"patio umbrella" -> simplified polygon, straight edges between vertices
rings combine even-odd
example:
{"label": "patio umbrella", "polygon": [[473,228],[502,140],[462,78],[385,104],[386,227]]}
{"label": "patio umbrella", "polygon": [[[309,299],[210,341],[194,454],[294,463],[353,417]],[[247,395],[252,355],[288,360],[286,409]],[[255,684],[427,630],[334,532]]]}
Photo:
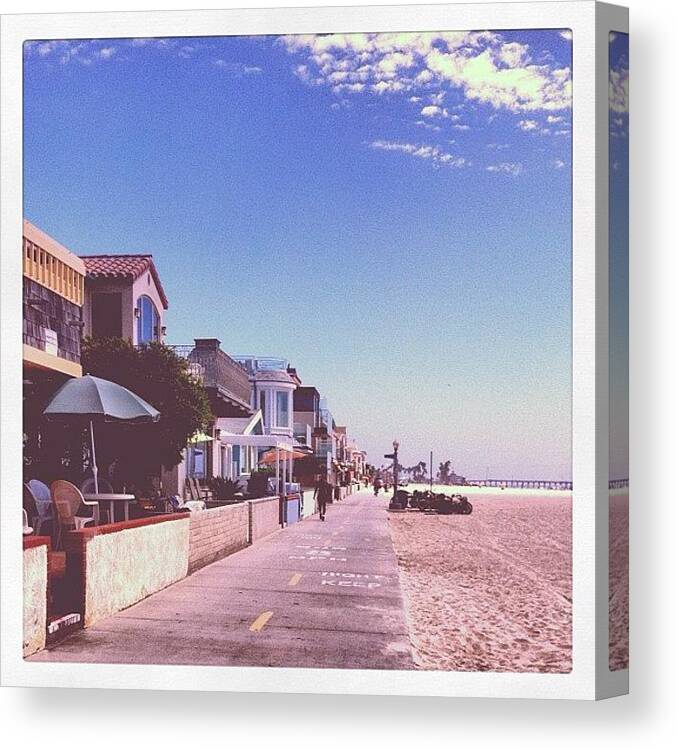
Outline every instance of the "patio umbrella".
{"label": "patio umbrella", "polygon": [[275,449],[271,449],[265,452],[259,459],[258,464],[276,464],[278,457],[282,459],[291,458],[295,459],[305,457],[306,453],[296,450],[289,451],[288,449],[280,448],[278,454]]}
{"label": "patio umbrella", "polygon": [[135,423],[153,422],[159,419],[160,413],[152,406],[131,391],[116,383],[88,375],[69,380],[56,392],[42,413],[50,420],[66,420],[74,418],[82,418],[89,421],[92,456],[92,470],[96,493],[98,493],[98,470],[96,464],[96,458],[94,434],[94,422],[112,422]]}

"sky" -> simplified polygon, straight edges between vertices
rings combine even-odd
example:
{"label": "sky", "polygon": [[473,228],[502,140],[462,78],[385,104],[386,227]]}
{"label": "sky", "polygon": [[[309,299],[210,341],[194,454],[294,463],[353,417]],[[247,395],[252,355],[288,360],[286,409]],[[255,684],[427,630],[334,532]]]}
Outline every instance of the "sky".
{"label": "sky", "polygon": [[168,343],[191,343],[194,337],[217,336],[225,351],[285,357],[326,398],[338,424],[345,424],[376,465],[398,437],[402,464],[450,459],[453,469],[468,477],[571,479],[571,33],[566,30],[389,34],[34,41],[24,47],[24,208],[26,217],[76,253],[152,253],[170,303],[166,319]]}
{"label": "sky", "polygon": [[629,435],[628,412],[629,386],[629,149],[629,35],[615,32],[610,34],[609,45],[609,143],[610,169],[609,189],[610,273],[609,285],[610,325],[610,480],[629,479]]}

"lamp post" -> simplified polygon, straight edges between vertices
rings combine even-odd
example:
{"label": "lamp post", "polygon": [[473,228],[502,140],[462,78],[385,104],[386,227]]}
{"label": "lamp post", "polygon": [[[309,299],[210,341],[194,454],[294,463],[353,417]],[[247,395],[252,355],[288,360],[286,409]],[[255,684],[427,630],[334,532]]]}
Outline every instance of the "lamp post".
{"label": "lamp post", "polygon": [[399,442],[395,440],[393,442],[393,495],[392,502],[395,502],[396,496],[398,490],[399,478],[398,468],[399,470],[398,457]]}

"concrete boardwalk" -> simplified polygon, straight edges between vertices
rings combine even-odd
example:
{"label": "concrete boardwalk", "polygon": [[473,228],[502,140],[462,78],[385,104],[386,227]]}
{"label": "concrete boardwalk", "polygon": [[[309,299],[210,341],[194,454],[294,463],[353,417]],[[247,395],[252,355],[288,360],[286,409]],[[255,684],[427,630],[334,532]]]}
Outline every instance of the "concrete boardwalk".
{"label": "concrete boardwalk", "polygon": [[385,498],[375,499],[371,492],[359,492],[329,507],[325,523],[315,515],[281,531],[229,557],[205,567],[185,579],[31,657],[31,661],[341,668],[413,669],[413,664],[398,576],[397,563],[389,533]]}

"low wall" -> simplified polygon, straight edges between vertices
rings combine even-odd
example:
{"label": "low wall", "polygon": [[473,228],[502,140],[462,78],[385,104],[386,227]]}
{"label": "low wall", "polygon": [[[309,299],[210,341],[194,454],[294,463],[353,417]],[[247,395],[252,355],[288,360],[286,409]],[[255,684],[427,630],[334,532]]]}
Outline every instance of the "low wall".
{"label": "low wall", "polygon": [[286,525],[298,522],[301,518],[300,511],[301,499],[298,495],[287,498],[285,502],[284,519]]}
{"label": "low wall", "polygon": [[86,627],[100,619],[123,609],[159,590],[185,577],[188,573],[190,514],[173,514],[88,528],[66,533],[64,542],[67,554],[67,575],[72,585],[79,585],[82,601],[83,623]]}
{"label": "low wall", "polygon": [[280,519],[280,505],[279,498],[276,496],[250,500],[246,502],[249,510],[249,541],[251,544],[281,528]]}
{"label": "low wall", "polygon": [[48,553],[50,546],[50,537],[29,537],[24,539],[23,558],[23,653],[25,657],[45,648],[47,629],[48,571]]}
{"label": "low wall", "polygon": [[249,509],[246,503],[237,503],[190,514],[188,568],[189,574],[200,568],[241,549],[247,546],[249,541]]}
{"label": "low wall", "polygon": [[317,512],[317,504],[314,498],[314,489],[308,489],[303,491],[301,518],[306,518]]}

